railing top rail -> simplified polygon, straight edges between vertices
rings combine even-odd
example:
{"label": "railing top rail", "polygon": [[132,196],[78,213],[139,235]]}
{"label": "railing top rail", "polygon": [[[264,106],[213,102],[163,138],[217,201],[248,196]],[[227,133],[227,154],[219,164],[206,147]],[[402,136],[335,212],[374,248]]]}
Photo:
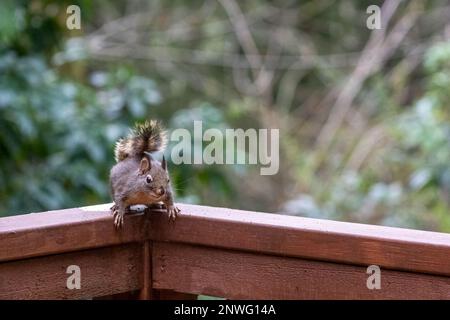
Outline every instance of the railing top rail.
{"label": "railing top rail", "polygon": [[445,275],[450,276],[450,234],[406,229],[305,218],[289,216],[192,205],[179,205],[183,212],[175,223],[169,223],[166,214],[159,212],[151,212],[147,214],[135,214],[126,216],[124,230],[115,231],[109,211],[110,204],[96,206],[53,211],[0,218],[0,261],[14,260],[91,248],[110,246],[118,244],[150,240],[176,242],[253,252],[264,254],[287,256],[360,265],[375,264],[389,269]]}

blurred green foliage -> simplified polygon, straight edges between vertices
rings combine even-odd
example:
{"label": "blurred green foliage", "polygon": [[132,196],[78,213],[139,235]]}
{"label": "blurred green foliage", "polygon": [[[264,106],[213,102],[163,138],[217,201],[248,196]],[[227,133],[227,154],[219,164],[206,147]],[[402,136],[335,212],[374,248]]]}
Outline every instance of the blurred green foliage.
{"label": "blurred green foliage", "polygon": [[431,229],[450,231],[450,91],[450,43],[444,42],[431,47],[424,56],[424,93],[409,107],[394,113],[390,110],[385,112],[389,115],[383,121],[391,141],[374,155],[373,163],[359,172],[350,169],[344,170],[328,188],[320,187],[327,192],[321,193],[322,199],[318,201],[306,195],[301,195],[298,199],[288,202],[286,207],[288,211],[300,210],[312,217],[326,217],[334,219],[349,219],[362,222],[374,222],[381,218],[381,224],[397,226],[427,226]]}
{"label": "blurred green foliage", "polygon": [[[78,45],[77,38],[68,37],[66,42],[62,41],[68,31],[65,27],[65,8],[71,1],[57,3],[50,1],[7,1],[0,12],[6,19],[1,19],[4,26],[0,31],[0,149],[2,156],[0,162],[0,216],[78,206],[110,201],[108,175],[113,162],[113,145],[118,138],[127,134],[130,127],[136,122],[151,117],[160,118],[157,108],[161,108],[163,98],[154,81],[138,73],[134,67],[125,63],[89,71],[85,53]],[[199,201],[194,190],[200,190],[210,184],[225,192],[218,197],[225,200],[232,194],[225,177],[216,168],[183,166],[172,171],[174,183],[180,197],[189,202]],[[205,108],[204,120],[216,117],[206,109],[216,109],[208,104]],[[181,114],[174,118],[174,125],[180,126],[178,119],[187,119]],[[83,6],[83,15],[93,7],[86,2]],[[189,183],[191,192],[177,186]],[[63,19],[56,15],[62,13]]]}
{"label": "blurred green foliage", "polygon": [[[113,162],[113,147],[116,140],[127,133],[134,122],[149,118],[161,118],[167,127],[193,129],[193,120],[203,120],[204,128],[240,128],[279,127],[281,136],[280,156],[281,160],[280,174],[272,177],[260,177],[255,166],[169,165],[178,201],[285,213],[306,216],[444,231],[450,230],[450,42],[443,41],[428,42],[415,66],[408,70],[415,56],[404,50],[368,77],[355,99],[355,118],[364,129],[355,133],[357,125],[346,123],[337,133],[332,148],[324,153],[317,149],[314,141],[330,110],[333,98],[321,106],[325,86],[335,93],[354,66],[355,55],[349,55],[350,68],[340,60],[337,67],[328,62],[326,55],[361,51],[370,34],[364,27],[365,9],[371,1],[354,2],[350,5],[310,1],[300,4],[287,0],[278,5],[253,1],[239,3],[247,18],[257,50],[271,52],[270,58],[286,55],[283,63],[265,71],[272,84],[259,92],[245,80],[251,78],[252,70],[244,68],[245,51],[235,36],[225,11],[215,1],[192,5],[181,1],[112,3],[107,1],[19,1],[5,0],[0,10],[0,216],[110,202],[108,174]],[[86,48],[86,37],[100,31],[113,38],[109,51],[93,53]],[[83,29],[70,31],[66,27],[66,7],[77,3],[82,9]],[[318,57],[308,69],[303,69],[296,59],[299,47],[303,55]],[[427,12],[439,12],[442,1],[430,0],[416,6]],[[129,19],[146,11],[143,30],[133,30]],[[417,38],[430,38],[428,24],[417,23]],[[114,27],[126,33],[127,42],[120,47],[111,45],[120,41]],[[396,18],[408,13],[407,4],[401,4]],[[132,47],[134,38],[144,43],[137,49]],[[223,52],[229,55],[215,60],[215,54]],[[145,54],[144,44],[149,45],[149,59]],[[430,33],[441,32],[433,27]]]}

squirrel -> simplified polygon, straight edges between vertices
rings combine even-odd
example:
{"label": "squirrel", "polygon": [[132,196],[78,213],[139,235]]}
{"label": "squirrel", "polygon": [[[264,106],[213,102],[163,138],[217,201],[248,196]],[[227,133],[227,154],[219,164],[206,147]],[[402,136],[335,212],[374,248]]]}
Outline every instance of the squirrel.
{"label": "squirrel", "polygon": [[147,121],[142,124],[136,124],[134,129],[132,129],[128,137],[119,139],[116,144],[114,152],[116,163],[112,168],[110,172],[110,179],[111,193],[115,204],[111,207],[115,228],[122,228],[124,221],[124,216],[130,206],[139,204],[143,204],[148,206],[157,205],[162,203],[166,208],[170,220],[175,220],[180,211],[174,204],[172,190],[166,162],[164,155],[161,162],[157,161],[152,157],[151,152],[159,151],[164,149],[167,142],[166,133],[160,122],[153,120]]}

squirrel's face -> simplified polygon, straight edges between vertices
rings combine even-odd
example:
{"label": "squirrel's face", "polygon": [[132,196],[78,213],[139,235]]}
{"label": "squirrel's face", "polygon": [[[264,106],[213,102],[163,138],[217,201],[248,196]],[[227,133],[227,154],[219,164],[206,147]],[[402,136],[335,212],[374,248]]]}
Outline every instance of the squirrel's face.
{"label": "squirrel's face", "polygon": [[139,174],[139,180],[142,190],[146,190],[147,195],[151,197],[153,201],[158,201],[163,199],[167,192],[170,181],[167,169],[167,166],[164,157],[161,164],[155,160],[150,160],[145,156],[141,161],[138,176]]}

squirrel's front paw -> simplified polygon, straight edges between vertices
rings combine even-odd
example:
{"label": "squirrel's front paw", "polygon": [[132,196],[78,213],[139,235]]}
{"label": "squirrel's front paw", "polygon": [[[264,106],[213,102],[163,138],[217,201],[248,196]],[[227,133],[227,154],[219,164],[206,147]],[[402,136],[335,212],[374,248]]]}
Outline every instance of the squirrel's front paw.
{"label": "squirrel's front paw", "polygon": [[169,220],[175,221],[175,220],[178,215],[180,211],[180,209],[172,205],[167,207],[167,212],[169,216]]}
{"label": "squirrel's front paw", "polygon": [[118,208],[118,207],[115,203],[110,209],[112,215],[114,215],[114,213]]}
{"label": "squirrel's front paw", "polygon": [[122,212],[119,210],[117,206],[113,206],[112,211],[113,216],[114,220],[114,226],[118,229],[122,227],[123,227],[124,219],[124,212]]}

